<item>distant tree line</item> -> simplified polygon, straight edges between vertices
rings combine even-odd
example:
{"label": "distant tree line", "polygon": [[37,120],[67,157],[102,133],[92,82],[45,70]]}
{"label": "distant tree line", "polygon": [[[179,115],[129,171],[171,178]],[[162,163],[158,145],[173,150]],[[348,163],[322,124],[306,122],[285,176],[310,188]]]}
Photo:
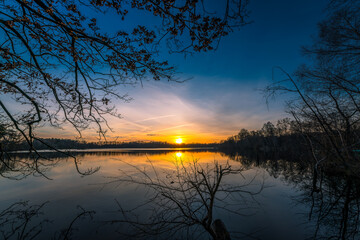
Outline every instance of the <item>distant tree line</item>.
{"label": "distant tree line", "polygon": [[283,118],[285,119],[278,120],[276,124],[269,122],[265,123],[261,129],[257,130],[253,130],[241,129],[238,134],[230,137],[227,140],[220,142],[219,149],[230,154],[239,154],[250,158],[259,160],[268,159],[296,159],[303,158],[305,159],[309,157],[309,148],[303,136],[299,131],[299,127],[297,123],[289,118]]}
{"label": "distant tree line", "polygon": [[[180,148],[211,148],[216,146],[218,144],[188,143],[190,144],[174,144],[166,142],[154,141],[147,142],[147,141],[120,142],[112,141],[114,142],[87,142],[83,140],[62,139],[56,138],[44,138],[39,141],[35,140],[33,144],[38,150],[50,150],[55,148],[58,149],[94,149],[117,148]],[[25,141],[14,142],[9,141],[6,143],[7,151],[15,151],[28,150],[29,147]]]}

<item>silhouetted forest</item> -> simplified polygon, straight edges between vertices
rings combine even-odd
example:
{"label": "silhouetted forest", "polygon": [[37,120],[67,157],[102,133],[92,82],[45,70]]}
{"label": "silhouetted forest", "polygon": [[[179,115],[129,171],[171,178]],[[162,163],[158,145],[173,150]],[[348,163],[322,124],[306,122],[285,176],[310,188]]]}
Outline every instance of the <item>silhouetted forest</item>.
{"label": "silhouetted forest", "polygon": [[[166,142],[159,142],[155,141],[147,142],[143,141],[123,142],[88,142],[84,141],[67,139],[51,138],[44,139],[34,140],[33,144],[36,149],[41,150],[66,149],[94,149],[117,148],[212,148],[218,145],[216,144],[193,143],[185,144],[186,143],[178,144],[174,144]],[[2,142],[3,146],[6,146],[6,151],[24,151],[29,150],[29,146],[25,141],[15,142],[11,141]]]}
{"label": "silhouetted forest", "polygon": [[299,131],[297,123],[289,118],[284,118],[286,119],[278,120],[276,124],[269,122],[265,123],[261,129],[257,130],[253,130],[241,129],[238,134],[230,137],[219,145],[219,149],[222,151],[232,155],[239,154],[254,159],[305,159],[310,157],[310,152],[306,140]]}
{"label": "silhouetted forest", "polygon": [[[315,174],[321,169],[334,174],[344,174],[348,176],[358,177],[356,173],[359,165],[359,145],[357,141],[349,142],[347,148],[337,148],[337,144],[343,144],[343,139],[336,136],[340,136],[346,132],[339,130],[335,131],[324,132],[314,127],[311,122],[304,123],[287,118],[277,121],[276,125],[270,122],[265,123],[261,129],[250,131],[242,128],[238,134],[230,137],[226,140],[221,142],[218,147],[219,150],[228,154],[233,158],[244,157],[257,161],[276,160],[284,160],[292,162],[297,162],[312,167]],[[359,136],[359,130],[355,129],[350,133],[355,136]],[[334,138],[334,142],[329,142],[329,134]]]}

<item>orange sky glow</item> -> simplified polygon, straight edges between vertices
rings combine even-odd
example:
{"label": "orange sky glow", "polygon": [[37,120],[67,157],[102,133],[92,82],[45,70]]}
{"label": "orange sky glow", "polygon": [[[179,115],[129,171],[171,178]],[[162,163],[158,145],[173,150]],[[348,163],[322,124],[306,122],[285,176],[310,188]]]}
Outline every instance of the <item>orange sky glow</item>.
{"label": "orange sky glow", "polygon": [[[209,143],[218,142],[238,133],[241,128],[252,129],[259,129],[265,121],[278,119],[282,116],[276,110],[269,111],[262,98],[252,89],[248,89],[242,85],[237,93],[224,95],[219,91],[210,92],[206,88],[203,93],[199,87],[191,87],[191,83],[172,83],[152,82],[143,87],[127,88],[122,90],[135,98],[128,103],[120,102],[113,103],[121,114],[121,118],[107,117],[108,122],[112,130],[107,132],[107,141],[127,142],[130,141],[160,141],[164,142],[175,143],[176,139],[181,138],[184,143]],[[70,125],[62,125],[62,131],[48,127],[42,127],[38,131],[40,137],[51,138],[51,137],[73,139],[79,136]],[[100,140],[95,126],[91,126],[82,132],[83,139],[90,142],[95,142]],[[203,94],[201,101],[195,99],[189,98],[189,95],[195,95],[195,94]],[[235,83],[228,87],[237,87]],[[225,80],[218,80],[224,85]],[[192,94],[193,89],[196,89],[196,93]],[[217,89],[223,87],[221,86],[214,88]]]}

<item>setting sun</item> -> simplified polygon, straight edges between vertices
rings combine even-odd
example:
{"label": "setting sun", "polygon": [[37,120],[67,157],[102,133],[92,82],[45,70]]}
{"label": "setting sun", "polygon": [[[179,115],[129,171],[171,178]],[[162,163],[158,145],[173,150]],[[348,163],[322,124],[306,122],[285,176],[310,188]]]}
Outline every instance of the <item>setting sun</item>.
{"label": "setting sun", "polygon": [[184,141],[180,138],[178,138],[174,141],[178,144],[180,144]]}

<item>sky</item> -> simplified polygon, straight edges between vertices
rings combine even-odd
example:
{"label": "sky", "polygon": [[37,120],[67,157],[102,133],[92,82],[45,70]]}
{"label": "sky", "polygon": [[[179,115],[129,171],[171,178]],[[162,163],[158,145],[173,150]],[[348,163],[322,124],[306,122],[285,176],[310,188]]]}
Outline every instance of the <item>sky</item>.
{"label": "sky", "polygon": [[[245,26],[221,40],[219,47],[216,51],[185,56],[180,54],[169,54],[165,51],[161,53],[161,57],[168,59],[170,64],[176,65],[179,73],[178,78],[186,81],[181,83],[160,81],[145,81],[142,86],[121,86],[119,91],[124,94],[128,94],[134,99],[129,103],[115,102],[118,112],[122,114],[122,119],[108,118],[112,131],[108,135],[108,140],[129,141],[164,141],[173,142],[178,138],[182,138],[185,143],[198,142],[205,143],[218,142],[236,134],[242,128],[253,130],[261,128],[265,122],[278,120],[287,116],[284,110],[284,99],[277,99],[267,104],[261,90],[273,81],[273,68],[279,66],[291,74],[301,64],[308,60],[301,54],[301,46],[310,45],[313,37],[317,34],[317,23],[325,17],[325,9],[328,1],[322,0],[251,0],[249,7],[251,24]],[[76,134],[74,130],[69,127],[65,127],[62,131],[46,128],[39,129],[38,133],[43,137],[75,138]],[[116,26],[116,16],[110,14],[102,19],[104,28],[110,30]],[[95,130],[90,128],[83,132],[84,139],[95,141],[98,135]],[[142,18],[138,16],[129,16],[135,21],[142,22]]]}

